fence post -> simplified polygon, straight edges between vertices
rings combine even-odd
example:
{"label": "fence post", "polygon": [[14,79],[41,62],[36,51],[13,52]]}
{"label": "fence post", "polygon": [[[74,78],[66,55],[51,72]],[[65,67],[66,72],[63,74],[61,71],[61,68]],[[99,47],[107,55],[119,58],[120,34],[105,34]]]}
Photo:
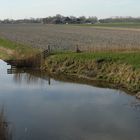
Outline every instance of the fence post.
{"label": "fence post", "polygon": [[48,45],[48,51],[49,55],[51,50],[50,49],[50,45]]}
{"label": "fence post", "polygon": [[80,53],[81,52],[78,45],[76,47],[76,53]]}

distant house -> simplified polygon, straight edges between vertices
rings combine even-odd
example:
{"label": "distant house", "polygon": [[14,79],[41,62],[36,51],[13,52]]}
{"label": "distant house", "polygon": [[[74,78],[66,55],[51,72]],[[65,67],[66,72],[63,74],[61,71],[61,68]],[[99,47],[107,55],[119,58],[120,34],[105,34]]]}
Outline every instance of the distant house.
{"label": "distant house", "polygon": [[68,17],[64,17],[60,20],[62,20],[62,24],[67,24],[71,23],[71,19]]}

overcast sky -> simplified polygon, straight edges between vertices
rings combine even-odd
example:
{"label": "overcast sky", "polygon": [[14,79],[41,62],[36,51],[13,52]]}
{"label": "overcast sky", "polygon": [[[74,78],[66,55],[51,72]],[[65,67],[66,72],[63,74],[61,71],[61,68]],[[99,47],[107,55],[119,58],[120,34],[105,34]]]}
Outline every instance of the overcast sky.
{"label": "overcast sky", "polygon": [[100,18],[104,18],[114,16],[132,16],[136,17],[140,16],[140,0],[0,0],[0,19],[10,18],[19,19],[19,18],[42,17],[52,16],[57,14],[61,14],[67,16],[73,15],[74,16],[82,16],[80,15],[89,16],[96,16]]}

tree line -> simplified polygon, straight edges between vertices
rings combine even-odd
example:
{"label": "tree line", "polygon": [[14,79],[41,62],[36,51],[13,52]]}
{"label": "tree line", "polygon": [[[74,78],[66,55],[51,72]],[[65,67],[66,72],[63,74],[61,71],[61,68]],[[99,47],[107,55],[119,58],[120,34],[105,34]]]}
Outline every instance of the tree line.
{"label": "tree line", "polygon": [[42,18],[32,18],[28,19],[20,19],[16,20],[12,19],[8,19],[0,20],[0,23],[3,24],[21,24],[28,23],[26,24],[31,23],[42,23]]}
{"label": "tree line", "polygon": [[71,16],[67,17],[69,16],[66,17],[58,14],[58,15],[51,17],[43,18],[43,23],[48,24],[86,24],[90,23],[93,24],[98,22],[98,18],[93,16],[91,17],[86,18],[85,16],[77,17]]}
{"label": "tree line", "polygon": [[133,17],[115,17],[111,18],[101,19],[98,21],[101,23],[140,23],[140,17],[135,18]]}
{"label": "tree line", "polygon": [[10,19],[0,20],[0,23],[6,24],[10,24],[27,23],[34,23],[51,24],[89,24],[106,23],[140,23],[140,17],[135,18],[133,17],[115,17],[103,19],[99,19],[95,16],[88,17],[82,16],[78,17],[72,16],[63,16],[59,14],[55,15],[57,16],[51,16],[44,18],[38,18],[22,19],[18,20]]}

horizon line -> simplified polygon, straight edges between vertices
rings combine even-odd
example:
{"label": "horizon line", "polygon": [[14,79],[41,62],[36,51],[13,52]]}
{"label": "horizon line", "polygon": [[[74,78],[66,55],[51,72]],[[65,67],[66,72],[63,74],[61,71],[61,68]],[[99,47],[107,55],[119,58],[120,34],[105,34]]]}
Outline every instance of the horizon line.
{"label": "horizon line", "polygon": [[104,18],[100,18],[97,16],[83,16],[85,15],[81,16],[76,16],[72,15],[68,16],[59,14],[55,14],[57,15],[43,17],[31,17],[17,18],[7,18],[9,17],[1,19],[0,20],[19,20],[28,19],[26,20],[35,19],[41,19],[50,17],[54,17],[58,15],[60,15],[64,17],[77,17],[75,18],[83,17],[87,17],[85,18],[91,17],[95,17],[99,20],[103,19],[116,18],[140,18],[140,16],[112,16]]}

